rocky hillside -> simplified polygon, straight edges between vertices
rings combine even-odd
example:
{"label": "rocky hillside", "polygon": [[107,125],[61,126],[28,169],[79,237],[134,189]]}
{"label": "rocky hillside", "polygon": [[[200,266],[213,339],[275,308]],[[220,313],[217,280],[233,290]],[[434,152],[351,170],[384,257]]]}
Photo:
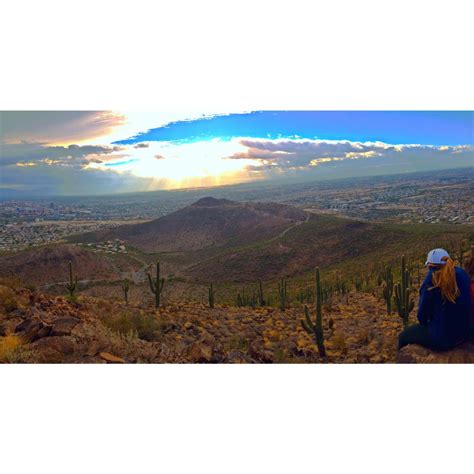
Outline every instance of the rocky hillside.
{"label": "rocky hillside", "polygon": [[0,277],[7,277],[14,276],[31,285],[43,285],[48,283],[63,282],[67,281],[69,277],[68,261],[72,262],[75,274],[77,274],[79,280],[114,280],[122,278],[123,273],[137,271],[140,267],[140,263],[124,255],[111,256],[98,253],[72,245],[59,244],[33,248],[10,255],[0,256]]}
{"label": "rocky hillside", "polygon": [[[187,363],[191,362],[238,363],[302,363],[306,362],[359,363],[397,362],[396,339],[402,326],[397,315],[387,316],[384,306],[379,299],[370,294],[352,293],[335,301],[324,310],[327,358],[320,358],[310,337],[301,327],[302,307],[297,305],[284,312],[274,308],[240,308],[221,306],[211,309],[199,304],[173,304],[159,310],[143,305],[127,306],[119,302],[81,296],[74,304],[61,297],[53,297],[28,290],[10,282],[0,285],[0,362],[72,363]],[[450,359],[436,353],[427,361],[432,362],[437,360],[459,362],[459,358]],[[474,362],[474,352],[464,355],[463,361]],[[405,358],[398,355],[400,362],[412,362],[417,360],[407,359],[406,351]]]}
{"label": "rocky hillside", "polygon": [[146,223],[120,226],[110,230],[85,235],[81,240],[87,242],[101,241],[118,238],[139,249],[146,252],[186,252],[205,249],[211,247],[225,247],[246,244],[275,237],[289,227],[306,219],[307,214],[303,211],[294,207],[271,203],[242,203],[221,199],[206,197],[189,206],[163,217]]}

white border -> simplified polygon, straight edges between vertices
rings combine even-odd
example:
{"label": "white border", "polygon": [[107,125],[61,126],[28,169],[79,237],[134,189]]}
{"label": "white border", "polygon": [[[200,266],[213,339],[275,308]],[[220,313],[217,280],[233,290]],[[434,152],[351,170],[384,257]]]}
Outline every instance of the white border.
{"label": "white border", "polygon": [[[114,109],[176,111],[207,113],[265,109],[460,109],[473,110],[470,3],[466,1],[341,1],[319,2],[292,0],[221,2],[93,1],[71,2],[4,1],[0,7],[2,56],[0,83],[0,109]],[[2,471],[9,473],[188,473],[297,473],[301,472],[356,473],[467,472],[471,466],[472,378],[471,366],[351,366],[262,366],[256,367],[204,366],[12,366],[0,368]]]}

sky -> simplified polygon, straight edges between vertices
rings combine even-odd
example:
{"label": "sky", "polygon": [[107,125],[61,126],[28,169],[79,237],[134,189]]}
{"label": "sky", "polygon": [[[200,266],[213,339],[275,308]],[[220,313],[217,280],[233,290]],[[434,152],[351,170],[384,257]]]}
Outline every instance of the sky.
{"label": "sky", "polygon": [[396,111],[255,111],[231,113],[214,113],[91,111],[0,111],[0,197],[108,194],[256,182],[329,179],[448,169],[474,166],[474,112]]}

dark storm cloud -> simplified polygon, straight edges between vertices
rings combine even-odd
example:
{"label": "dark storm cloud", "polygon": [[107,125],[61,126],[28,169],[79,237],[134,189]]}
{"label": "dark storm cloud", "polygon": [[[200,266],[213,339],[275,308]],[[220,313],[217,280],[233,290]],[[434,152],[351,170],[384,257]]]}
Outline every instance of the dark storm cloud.
{"label": "dark storm cloud", "polygon": [[43,163],[29,167],[10,165],[1,168],[0,197],[10,189],[15,189],[18,193],[47,195],[68,194],[72,195],[79,194],[103,194],[133,191],[142,191],[151,185],[151,179],[139,178],[129,173],[120,173],[110,170],[91,169],[78,166],[53,166]]}
{"label": "dark storm cloud", "polygon": [[113,146],[87,145],[81,146],[77,145],[61,146],[46,146],[40,143],[0,144],[0,166],[15,164],[30,163],[35,164],[46,160],[57,164],[70,165],[74,165],[78,163],[87,163],[86,157],[90,156],[93,159],[101,159],[97,156],[104,155],[108,155],[115,152],[121,151],[122,147]]}
{"label": "dark storm cloud", "polygon": [[0,143],[40,142],[48,144],[74,142],[96,138],[107,134],[117,127],[125,123],[124,115],[108,111],[0,111]]}

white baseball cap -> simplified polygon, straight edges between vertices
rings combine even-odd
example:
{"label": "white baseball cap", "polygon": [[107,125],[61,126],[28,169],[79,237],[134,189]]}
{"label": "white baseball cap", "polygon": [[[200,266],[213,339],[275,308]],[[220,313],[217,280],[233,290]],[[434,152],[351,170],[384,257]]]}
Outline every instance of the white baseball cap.
{"label": "white baseball cap", "polygon": [[445,257],[450,258],[450,257],[447,251],[441,248],[437,248],[430,251],[427,256],[427,260],[424,265],[433,264],[439,265],[443,265],[447,262],[443,260],[441,260]]}

